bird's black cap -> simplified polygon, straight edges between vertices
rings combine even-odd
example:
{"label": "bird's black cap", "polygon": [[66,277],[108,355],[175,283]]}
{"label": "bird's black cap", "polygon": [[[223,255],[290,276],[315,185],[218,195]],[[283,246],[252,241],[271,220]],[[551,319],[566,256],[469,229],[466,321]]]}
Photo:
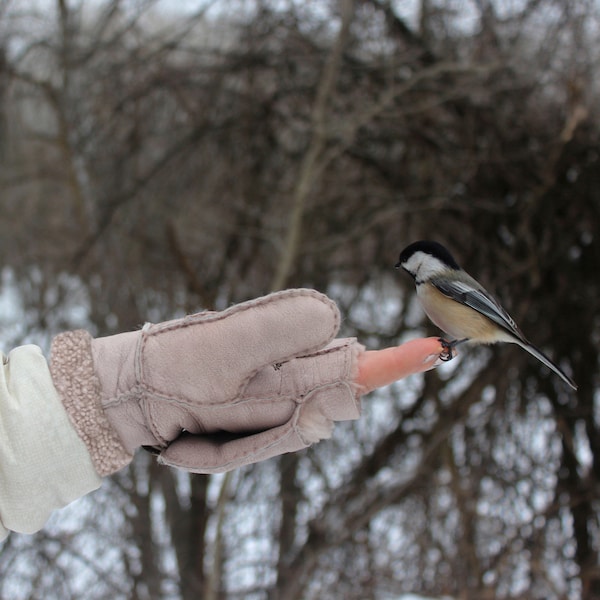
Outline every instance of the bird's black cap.
{"label": "bird's black cap", "polygon": [[419,251],[429,254],[443,262],[451,268],[458,270],[460,267],[448,250],[441,244],[434,241],[423,240],[412,243],[405,248],[400,254],[398,262],[395,266],[396,268],[400,268],[413,254]]}

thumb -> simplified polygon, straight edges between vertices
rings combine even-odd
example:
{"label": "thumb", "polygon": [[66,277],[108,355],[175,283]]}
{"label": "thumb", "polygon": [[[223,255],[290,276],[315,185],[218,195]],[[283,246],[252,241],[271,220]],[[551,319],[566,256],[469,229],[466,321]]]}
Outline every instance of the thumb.
{"label": "thumb", "polygon": [[[211,394],[219,390],[226,398],[234,394],[245,379],[267,365],[285,361],[294,357],[319,350],[334,338],[339,328],[340,314],[336,304],[324,295],[309,289],[294,289],[274,293],[257,299],[235,305],[221,312],[200,313],[177,320],[153,325],[144,331],[143,349],[144,353],[143,374],[148,385],[169,395],[174,394],[175,381],[189,390],[190,397],[196,397],[198,389],[211,390]],[[170,363],[165,369],[165,361]]]}
{"label": "thumb", "polygon": [[340,313],[335,303],[325,295],[310,289],[290,289],[269,294],[259,298],[233,306],[219,314],[218,320],[222,322],[222,331],[237,347],[246,351],[250,362],[254,368],[258,368],[317,350],[328,344],[337,335],[340,325]]}

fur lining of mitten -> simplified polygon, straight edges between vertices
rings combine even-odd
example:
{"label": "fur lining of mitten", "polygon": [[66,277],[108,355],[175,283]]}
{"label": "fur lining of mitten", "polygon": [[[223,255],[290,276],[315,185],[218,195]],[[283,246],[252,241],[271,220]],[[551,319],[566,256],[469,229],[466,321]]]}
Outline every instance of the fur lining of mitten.
{"label": "fur lining of mitten", "polygon": [[51,350],[51,360],[50,369],[53,381],[75,430],[88,449],[95,469],[100,476],[106,476],[119,470],[131,462],[133,456],[128,453],[112,428],[101,405],[100,383],[95,373],[91,350],[92,335],[82,329],[60,334],[53,339]]}

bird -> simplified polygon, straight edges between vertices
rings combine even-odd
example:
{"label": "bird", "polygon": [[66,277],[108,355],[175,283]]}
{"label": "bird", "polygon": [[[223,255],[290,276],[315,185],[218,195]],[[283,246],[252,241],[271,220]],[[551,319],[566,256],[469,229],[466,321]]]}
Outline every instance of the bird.
{"label": "bird", "polygon": [[449,341],[439,338],[445,350],[441,357],[445,360],[451,360],[456,346],[462,343],[477,344],[491,344],[499,342],[515,343],[536,358],[556,374],[574,390],[578,390],[576,383],[539,349],[529,342],[510,315],[486,289],[460,267],[450,252],[441,244],[435,241],[422,240],[412,243],[402,250],[395,268],[404,270],[414,279],[418,299],[424,311],[433,323],[453,339]]}

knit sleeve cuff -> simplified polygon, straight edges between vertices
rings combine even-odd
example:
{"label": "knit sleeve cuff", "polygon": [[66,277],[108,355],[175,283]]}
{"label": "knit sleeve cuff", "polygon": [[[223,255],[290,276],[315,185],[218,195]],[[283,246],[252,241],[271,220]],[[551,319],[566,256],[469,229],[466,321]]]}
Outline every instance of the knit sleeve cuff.
{"label": "knit sleeve cuff", "polygon": [[75,430],[88,449],[95,469],[100,476],[107,476],[119,470],[131,462],[132,456],[123,446],[116,434],[112,429],[101,405],[100,383],[95,373],[91,351],[92,336],[83,329],[60,334],[53,339],[51,350],[51,364],[50,369],[53,381]]}

